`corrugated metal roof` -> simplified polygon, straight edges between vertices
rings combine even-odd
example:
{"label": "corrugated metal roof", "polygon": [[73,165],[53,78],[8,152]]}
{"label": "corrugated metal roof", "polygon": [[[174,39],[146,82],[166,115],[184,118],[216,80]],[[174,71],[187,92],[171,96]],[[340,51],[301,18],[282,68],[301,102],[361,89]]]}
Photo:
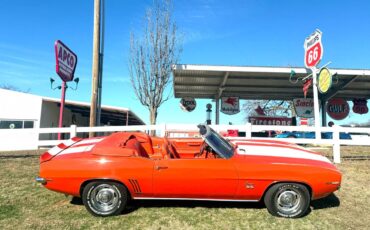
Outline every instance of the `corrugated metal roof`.
{"label": "corrugated metal roof", "polygon": [[[303,77],[311,73],[311,70],[301,67],[268,67],[246,66],[223,66],[191,65],[178,64],[173,66],[174,88],[174,94],[176,98],[188,96],[196,98],[207,98],[212,99],[217,98],[221,92],[221,96],[237,96],[243,99],[249,99],[256,100],[261,99],[288,100],[303,97],[303,93],[302,89],[303,85],[302,81],[298,81],[295,85],[288,80],[292,69],[295,71],[297,77]],[[332,74],[337,74],[337,78],[333,80],[333,84],[328,93],[320,95],[320,98],[325,100],[333,96],[340,97],[350,100],[357,98],[370,98],[370,70],[329,68]],[[309,89],[307,97],[312,97],[312,89]]]}

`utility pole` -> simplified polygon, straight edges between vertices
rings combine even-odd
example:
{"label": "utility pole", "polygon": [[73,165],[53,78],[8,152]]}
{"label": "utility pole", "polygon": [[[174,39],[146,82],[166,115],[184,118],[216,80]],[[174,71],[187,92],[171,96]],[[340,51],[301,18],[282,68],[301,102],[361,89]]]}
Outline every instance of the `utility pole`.
{"label": "utility pole", "polygon": [[[91,98],[90,117],[90,127],[92,127],[96,126],[96,114],[97,110],[98,90],[98,86],[100,59],[100,54],[99,56],[100,48],[100,0],[94,0],[94,24],[93,45],[93,57],[92,78],[92,94]],[[89,136],[90,137],[94,137],[94,133],[90,131]]]}

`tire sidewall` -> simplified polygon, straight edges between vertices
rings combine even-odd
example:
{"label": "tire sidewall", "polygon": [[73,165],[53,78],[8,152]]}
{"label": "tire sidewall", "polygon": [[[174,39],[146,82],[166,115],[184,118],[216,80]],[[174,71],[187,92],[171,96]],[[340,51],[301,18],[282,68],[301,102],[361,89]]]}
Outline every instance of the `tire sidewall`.
{"label": "tire sidewall", "polygon": [[[265,199],[265,204],[268,210],[272,215],[280,217],[291,218],[297,218],[301,217],[306,214],[309,207],[310,201],[310,197],[309,193],[307,189],[304,185],[293,183],[280,183],[282,184],[277,184],[271,187],[266,194]],[[298,193],[298,195],[300,198],[300,202],[299,207],[297,211],[293,213],[285,213],[278,209],[277,204],[277,199],[279,195],[283,192],[289,190],[293,190]]]}
{"label": "tire sidewall", "polygon": [[[117,215],[121,213],[125,207],[127,202],[127,192],[126,188],[122,185],[118,183],[112,182],[99,181],[95,181],[90,183],[84,188],[82,196],[83,203],[88,211],[95,216],[105,217],[108,216],[112,216]],[[117,205],[112,211],[108,212],[101,212],[95,209],[91,203],[91,194],[94,189],[98,186],[104,184],[106,184],[111,186],[115,188],[118,194],[118,203]]]}

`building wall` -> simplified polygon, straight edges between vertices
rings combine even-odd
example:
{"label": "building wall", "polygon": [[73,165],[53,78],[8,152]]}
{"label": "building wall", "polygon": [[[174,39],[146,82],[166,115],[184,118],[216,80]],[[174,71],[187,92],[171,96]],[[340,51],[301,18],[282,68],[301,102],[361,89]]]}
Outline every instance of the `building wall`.
{"label": "building wall", "polygon": [[[59,123],[59,117],[60,107],[57,105],[60,103],[48,101],[43,101],[42,103],[40,128],[47,128],[58,127]],[[63,117],[63,127],[69,127],[73,124],[72,121],[72,116],[74,115],[76,119],[74,123],[78,126],[89,126],[89,119],[90,118],[81,116],[81,114],[77,113],[73,113],[72,111],[67,108],[64,108]],[[53,133],[55,134],[40,134],[40,140],[56,140],[57,138],[57,133]],[[67,135],[63,137],[67,138],[69,134],[65,134],[63,135]],[[82,133],[77,135],[82,137]]]}
{"label": "building wall", "polygon": [[[40,122],[41,110],[42,98],[39,96],[18,92],[8,90],[0,89],[0,122],[7,123],[33,121],[33,127],[35,128],[39,127]],[[14,150],[37,149],[38,135],[32,132],[32,128],[28,129],[24,129],[22,133],[16,135],[12,135],[5,131],[10,127],[1,126],[3,127],[0,130],[0,150],[5,151],[10,150]],[[27,130],[31,130],[28,133]]]}

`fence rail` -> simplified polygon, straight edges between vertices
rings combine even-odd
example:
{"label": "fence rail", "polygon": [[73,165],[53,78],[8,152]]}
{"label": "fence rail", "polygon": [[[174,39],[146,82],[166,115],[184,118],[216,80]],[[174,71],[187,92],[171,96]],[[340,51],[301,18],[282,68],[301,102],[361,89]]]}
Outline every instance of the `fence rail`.
{"label": "fence rail", "polygon": [[[158,136],[163,136],[172,132],[185,132],[198,131],[197,125],[181,124],[162,124],[158,125],[126,126],[84,127],[78,127],[74,124],[69,127],[59,128],[46,128],[24,129],[15,129],[11,130],[7,129],[0,130],[0,136],[9,135],[26,134],[31,133],[39,135],[40,134],[47,134],[64,133],[69,134],[70,138],[77,136],[80,133],[84,133],[95,132],[104,134],[109,132],[126,131],[140,131],[149,133],[150,131],[155,130]],[[354,140],[341,140],[339,135],[341,132],[348,133],[370,134],[370,128],[352,128],[336,126],[332,127],[321,127],[319,132],[333,132],[332,139],[321,139],[321,135],[314,139],[292,138],[285,138],[284,141],[302,144],[327,145],[331,145],[333,148],[333,159],[335,163],[340,163],[340,145],[347,145],[370,146],[370,137],[368,141]],[[253,132],[257,132],[274,131],[278,130],[280,131],[315,132],[315,127],[291,126],[278,126],[252,125],[248,123],[244,125],[211,125],[212,128],[219,132],[224,132],[228,130],[237,130],[240,132],[245,132],[245,137],[237,137],[239,138],[262,139],[272,139],[270,138],[251,137]],[[37,146],[40,147],[57,145],[64,140],[38,140]]]}

